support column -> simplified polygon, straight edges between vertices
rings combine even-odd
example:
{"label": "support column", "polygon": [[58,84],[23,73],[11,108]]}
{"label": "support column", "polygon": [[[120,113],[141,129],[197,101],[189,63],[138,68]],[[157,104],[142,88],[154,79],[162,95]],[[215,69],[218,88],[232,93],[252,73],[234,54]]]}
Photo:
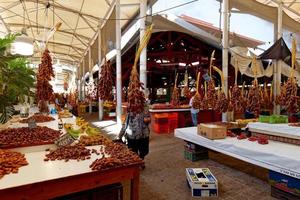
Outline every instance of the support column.
{"label": "support column", "polygon": [[[278,60],[274,62],[273,71],[273,91],[274,97],[273,96],[274,100],[278,94],[279,95],[281,91],[280,92],[281,78],[281,71],[282,61],[280,60]],[[276,37],[274,38],[274,42],[275,42],[282,37],[282,15],[283,5],[281,0],[279,1],[278,2],[278,6],[277,25],[277,29],[274,30],[274,32],[277,31]],[[280,107],[279,105],[275,105],[274,108],[273,113],[276,114],[280,114]],[[275,25],[274,27],[276,27]]]}
{"label": "support column", "polygon": [[[144,92],[146,92],[147,86],[147,45],[142,51],[140,55],[140,80],[143,84],[144,82],[144,88],[145,88]],[[145,32],[146,13],[147,11],[147,1],[145,0],[140,0],[140,41],[141,43],[143,36],[144,38]]]}
{"label": "support column", "polygon": [[121,119],[122,113],[122,81],[121,62],[121,34],[120,17],[120,0],[116,0],[116,54],[116,97],[117,101],[116,112],[117,123],[120,127],[122,123]]}
{"label": "support column", "polygon": [[[224,88],[225,95],[228,96],[228,50],[229,46],[228,32],[229,12],[228,13],[229,7],[229,0],[223,0],[222,5],[222,16],[223,20],[222,35],[222,70],[224,79],[222,84]],[[228,116],[227,113],[222,113],[222,121],[227,121]]]}
{"label": "support column", "polygon": [[[91,47],[90,45],[88,53],[89,73],[89,84],[93,84],[93,80],[92,67],[93,67],[92,64],[91,51]],[[89,103],[89,114],[92,114],[92,101],[90,98]]]}
{"label": "support column", "polygon": [[85,64],[85,60],[83,60],[83,102],[85,99],[86,90],[86,86],[85,71],[85,66],[86,68]]}
{"label": "support column", "polygon": [[[101,47],[102,46],[101,43],[101,29],[99,29],[98,36],[98,63],[99,69],[98,74],[99,80],[100,78],[102,68],[101,63],[102,62]],[[103,113],[104,115],[103,108],[103,102],[99,97],[98,101],[99,99],[99,120],[103,120]],[[103,56],[105,56],[104,54]]]}

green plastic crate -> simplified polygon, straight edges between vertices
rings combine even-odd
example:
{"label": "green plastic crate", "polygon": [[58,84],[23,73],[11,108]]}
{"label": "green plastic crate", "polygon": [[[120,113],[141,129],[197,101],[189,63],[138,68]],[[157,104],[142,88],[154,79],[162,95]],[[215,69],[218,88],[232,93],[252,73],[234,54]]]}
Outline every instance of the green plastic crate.
{"label": "green plastic crate", "polygon": [[273,124],[284,123],[288,123],[288,116],[282,115],[272,115],[270,118],[270,119],[269,123]]}
{"label": "green plastic crate", "polygon": [[197,161],[202,160],[208,159],[208,152],[193,152],[186,150],[184,150],[184,158],[193,162]]}
{"label": "green plastic crate", "polygon": [[264,115],[259,115],[259,122],[265,123],[269,123],[270,121],[270,116]]}

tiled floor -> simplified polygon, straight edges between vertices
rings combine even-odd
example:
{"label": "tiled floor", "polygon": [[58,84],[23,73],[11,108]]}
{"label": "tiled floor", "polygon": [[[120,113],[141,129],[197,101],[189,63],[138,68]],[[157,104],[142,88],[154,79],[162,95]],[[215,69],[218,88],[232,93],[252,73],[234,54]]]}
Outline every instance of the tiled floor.
{"label": "tiled floor", "polygon": [[[267,183],[246,174],[210,160],[205,160],[196,162],[192,162],[184,159],[183,154],[184,142],[181,140],[176,138],[172,135],[166,135],[152,134],[150,141],[150,154],[145,158],[146,169],[141,172],[140,200],[185,200],[194,199],[191,197],[191,193],[186,184],[185,177],[185,168],[192,167],[208,167],[219,181],[219,198],[200,198],[203,200],[207,199],[238,200],[270,200],[275,199],[270,196],[270,187]],[[98,123],[94,115],[85,117],[95,126],[100,127],[104,127],[109,132],[111,139],[118,131],[116,124],[110,122]]]}

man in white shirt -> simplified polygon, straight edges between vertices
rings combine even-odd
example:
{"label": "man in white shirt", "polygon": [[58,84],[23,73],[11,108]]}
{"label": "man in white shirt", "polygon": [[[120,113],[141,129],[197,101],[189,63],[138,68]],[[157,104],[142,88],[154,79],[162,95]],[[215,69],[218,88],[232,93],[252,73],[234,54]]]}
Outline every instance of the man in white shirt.
{"label": "man in white shirt", "polygon": [[198,118],[197,120],[198,116],[199,109],[197,109],[193,108],[192,104],[194,97],[194,95],[190,100],[189,105],[191,108],[191,113],[193,125],[196,126],[198,125]]}

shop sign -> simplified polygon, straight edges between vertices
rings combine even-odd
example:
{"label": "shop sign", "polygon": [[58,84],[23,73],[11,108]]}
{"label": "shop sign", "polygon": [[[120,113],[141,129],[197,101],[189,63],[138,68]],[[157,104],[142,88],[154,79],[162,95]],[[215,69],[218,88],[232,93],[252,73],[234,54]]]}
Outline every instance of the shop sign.
{"label": "shop sign", "polygon": [[72,136],[66,133],[66,134],[61,135],[55,142],[55,144],[59,147],[63,147],[69,145],[71,145],[75,140]]}

